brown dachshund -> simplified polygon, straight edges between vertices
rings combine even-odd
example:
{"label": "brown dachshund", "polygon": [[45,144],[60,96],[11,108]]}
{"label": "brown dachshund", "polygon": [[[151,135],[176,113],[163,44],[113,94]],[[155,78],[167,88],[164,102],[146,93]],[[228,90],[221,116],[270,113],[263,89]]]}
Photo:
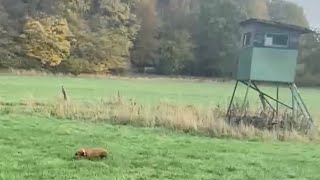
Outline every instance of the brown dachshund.
{"label": "brown dachshund", "polygon": [[99,148],[84,148],[79,150],[75,153],[75,157],[73,158],[77,159],[81,158],[85,158],[89,159],[98,158],[102,159],[107,157],[108,155],[107,151],[105,149]]}

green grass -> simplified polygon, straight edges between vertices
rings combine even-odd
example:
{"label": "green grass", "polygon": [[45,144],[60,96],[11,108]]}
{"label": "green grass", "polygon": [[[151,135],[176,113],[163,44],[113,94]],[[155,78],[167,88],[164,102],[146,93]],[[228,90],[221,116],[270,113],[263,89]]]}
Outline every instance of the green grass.
{"label": "green grass", "polygon": [[[46,76],[42,77],[30,76],[0,76],[0,98],[4,101],[19,101],[23,99],[32,97],[38,99],[45,100],[52,99],[61,95],[60,85],[65,86],[72,100],[79,101],[96,101],[102,99],[106,99],[116,95],[118,90],[122,96],[135,99],[140,103],[148,105],[155,105],[162,101],[167,101],[176,104],[206,106],[214,106],[218,104],[226,106],[233,91],[234,83],[232,82],[223,83],[215,82],[195,82],[178,80],[162,79],[130,79],[126,80],[114,79],[75,78],[65,77],[58,77]],[[320,90],[308,88],[300,88],[301,93],[308,107],[313,114],[317,114],[320,107]],[[280,92],[280,96],[283,101],[290,104],[289,90],[283,87]],[[257,94],[251,89],[249,96],[252,104],[256,105],[258,102]],[[241,85],[236,98],[242,100],[244,96],[245,86]],[[275,89],[270,87],[261,88],[268,93],[275,96]]]}
{"label": "green grass", "polygon": [[[17,110],[18,107],[4,107],[0,115],[0,180],[30,179],[34,180],[41,179],[154,179],[247,179],[320,179],[318,168],[320,164],[319,144],[284,143],[269,141],[240,141],[228,139],[216,139],[179,133],[163,129],[136,128],[128,126],[120,126],[80,121],[72,121],[64,119],[44,118],[50,114],[35,115]],[[108,99],[120,92],[121,96],[132,98],[145,105],[155,105],[164,100],[174,104],[205,106],[226,105],[232,92],[233,83],[194,82],[178,80],[160,79],[149,80],[145,79],[102,79],[61,77],[45,76],[41,77],[15,76],[0,76],[0,100],[7,102],[17,102],[23,99],[30,98],[46,101],[61,95],[61,85],[65,86],[71,99],[77,102],[96,102],[101,99]],[[77,149],[84,146],[95,147],[107,147],[111,154],[109,159],[100,161],[72,160],[73,155]],[[320,90],[315,89],[299,88],[308,106],[314,115],[319,108]],[[288,91],[282,89],[283,99],[289,103]],[[246,88],[242,86],[238,94],[242,98]],[[263,87],[268,93],[274,93],[275,90],[269,87]],[[253,103],[257,100],[255,94],[251,93],[250,99]]]}
{"label": "green grass", "polygon": [[[92,180],[109,179],[190,179],[281,179],[319,179],[318,167],[320,166],[319,145],[291,143],[253,142],[213,139],[202,137],[196,137],[176,133],[161,129],[147,129],[81,122],[31,117],[24,117],[17,115],[0,116],[0,179],[4,180],[27,179],[37,180],[44,179],[88,179]],[[110,152],[109,159],[100,161],[72,160],[73,153],[82,146],[107,147]]]}

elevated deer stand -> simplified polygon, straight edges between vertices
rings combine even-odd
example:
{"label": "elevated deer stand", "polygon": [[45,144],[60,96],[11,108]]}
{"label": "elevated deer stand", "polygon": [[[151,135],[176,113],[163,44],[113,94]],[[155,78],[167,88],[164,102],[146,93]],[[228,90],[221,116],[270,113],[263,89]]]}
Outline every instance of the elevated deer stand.
{"label": "elevated deer stand", "polygon": [[[242,38],[242,46],[238,62],[238,65],[236,75],[236,82],[227,112],[227,117],[230,121],[231,115],[231,109],[238,86],[239,82],[245,85],[247,89],[244,95],[244,99],[242,107],[243,112],[248,99],[249,89],[252,89],[258,92],[262,105],[265,110],[268,107],[273,110],[277,116],[279,113],[279,105],[289,108],[292,112],[292,117],[295,121],[298,110],[302,112],[305,118],[313,124],[313,121],[309,112],[294,82],[298,55],[299,39],[302,34],[311,33],[314,31],[302,27],[270,21],[255,19],[249,19],[240,23]],[[279,100],[279,90],[280,86],[285,86],[290,89],[292,98],[292,104],[290,105],[284,103]],[[261,90],[258,85],[260,83],[267,83],[277,88],[275,97],[269,95]],[[275,108],[269,101],[275,101]]]}

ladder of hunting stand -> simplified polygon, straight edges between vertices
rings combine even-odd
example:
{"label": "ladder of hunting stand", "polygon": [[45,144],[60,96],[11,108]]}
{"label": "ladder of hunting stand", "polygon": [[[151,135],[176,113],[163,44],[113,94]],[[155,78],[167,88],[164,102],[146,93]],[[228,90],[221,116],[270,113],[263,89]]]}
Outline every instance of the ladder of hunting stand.
{"label": "ladder of hunting stand", "polygon": [[299,108],[303,114],[305,118],[309,120],[312,124],[313,122],[313,120],[310,113],[307,108],[298,90],[297,86],[293,83],[289,85],[292,92],[292,94],[295,100],[296,101]]}

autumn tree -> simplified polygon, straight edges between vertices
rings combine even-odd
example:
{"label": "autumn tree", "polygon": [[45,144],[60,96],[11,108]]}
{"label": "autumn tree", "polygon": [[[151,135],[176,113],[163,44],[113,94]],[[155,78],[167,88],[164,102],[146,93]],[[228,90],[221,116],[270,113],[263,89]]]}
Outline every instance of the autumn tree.
{"label": "autumn tree", "polygon": [[157,48],[156,54],[154,57],[156,64],[156,68],[159,74],[172,74],[195,75],[195,70],[196,60],[194,48],[195,49],[193,34],[194,36],[194,29],[196,28],[196,24],[198,8],[198,2],[190,0],[173,0],[171,1],[159,0],[157,4],[157,11],[160,21],[156,33],[156,37],[159,44]]}
{"label": "autumn tree", "polygon": [[269,15],[269,3],[268,5],[269,0],[239,0],[239,6],[243,6],[241,7],[245,10],[245,14],[246,12],[248,18],[268,19],[270,18]]}
{"label": "autumn tree", "polygon": [[23,29],[22,41],[24,45],[24,49],[27,56],[40,60],[43,64],[51,66],[56,66],[60,64],[62,60],[67,59],[70,54],[71,45],[70,40],[72,35],[69,29],[67,21],[63,18],[53,17],[46,17],[39,19],[31,18],[27,18],[27,19]]}
{"label": "autumn tree", "polygon": [[184,30],[169,32],[163,32],[162,37],[160,41],[159,54],[158,58],[156,62],[156,67],[159,73],[167,75],[174,74],[191,75],[193,72],[195,63],[194,50],[194,46],[191,40],[191,36],[189,32]]}
{"label": "autumn tree", "polygon": [[245,19],[245,15],[236,1],[228,0],[218,0],[214,1],[210,0],[200,0],[201,4],[200,13],[198,21],[196,37],[197,51],[197,71],[198,75],[207,76],[226,76],[230,75],[233,70],[233,66],[238,54],[238,44],[240,36],[239,31],[239,22]]}
{"label": "autumn tree", "polygon": [[[239,30],[239,22],[248,18],[268,19],[308,27],[308,22],[301,7],[294,3],[284,0],[111,0],[0,0],[0,68],[21,68],[25,69],[38,68],[45,68],[51,71],[58,71],[77,74],[82,73],[93,73],[126,72],[136,68],[142,71],[145,66],[154,66],[159,74],[177,74],[204,76],[230,76],[233,71],[235,61],[238,55],[240,35]],[[318,47],[319,43],[317,35],[309,35],[301,37],[301,44],[299,56],[299,72],[299,77],[314,81],[318,74]],[[74,35],[71,40],[70,35]]]}
{"label": "autumn tree", "polygon": [[112,1],[106,0],[89,1],[79,0],[79,2],[71,1],[69,4],[61,3],[66,7],[61,9],[72,25],[71,29],[74,31],[76,42],[74,42],[72,46],[71,57],[68,63],[62,65],[69,66],[74,62],[77,64],[84,64],[88,67],[82,68],[87,72],[107,72],[111,71],[116,72],[120,72],[127,71],[130,67],[130,49],[133,45],[133,41],[135,40],[139,27],[135,16],[131,11],[130,6],[126,3],[124,3],[120,0],[116,0]]}
{"label": "autumn tree", "polygon": [[142,71],[143,67],[150,65],[154,65],[153,64],[154,55],[156,47],[155,31],[157,27],[156,3],[158,1],[154,0],[142,0],[135,5],[137,6],[136,11],[135,11],[140,22],[141,27],[136,39],[134,43],[134,46],[132,52],[131,61],[133,65],[139,69],[139,71]]}
{"label": "autumn tree", "polygon": [[292,2],[291,2],[284,0],[271,0],[269,4],[270,14],[269,12],[271,20],[278,21],[282,22],[296,25],[305,27],[309,27],[309,24],[307,19],[304,13],[304,11],[302,7]]}
{"label": "autumn tree", "polygon": [[[308,34],[303,36],[301,39],[300,47],[301,45],[301,50],[299,54],[299,62],[301,65],[302,63],[304,68],[300,75],[305,76],[314,77],[315,79],[319,79],[320,61],[319,62],[320,56],[320,31],[319,29],[315,29],[315,33]],[[318,81],[316,82],[320,84],[320,81],[316,80]]]}

